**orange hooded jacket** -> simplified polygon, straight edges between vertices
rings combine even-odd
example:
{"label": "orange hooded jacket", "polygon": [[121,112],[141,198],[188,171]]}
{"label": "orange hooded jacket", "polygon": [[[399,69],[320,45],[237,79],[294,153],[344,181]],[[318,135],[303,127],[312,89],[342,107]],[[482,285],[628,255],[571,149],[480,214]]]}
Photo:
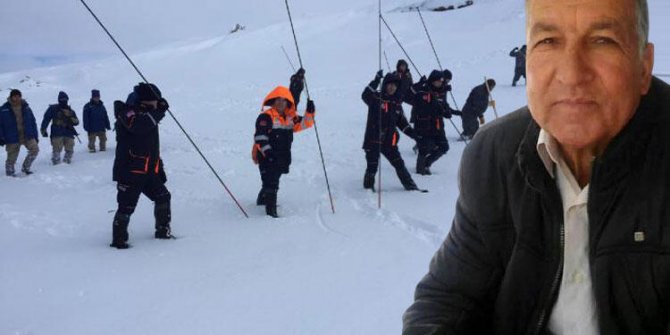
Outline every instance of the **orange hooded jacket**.
{"label": "orange hooded jacket", "polygon": [[[314,115],[306,112],[304,117],[298,116],[296,111],[293,97],[289,89],[283,86],[278,86],[265,97],[262,107],[262,114],[268,115],[272,121],[272,129],[291,129],[295,133],[310,128],[314,125]],[[272,107],[276,98],[282,98],[288,101],[289,104],[284,116]],[[258,164],[258,154],[259,152],[263,153],[262,147],[258,140],[255,140],[252,150],[252,158],[255,164]],[[270,107],[271,108],[263,109],[266,107]]]}

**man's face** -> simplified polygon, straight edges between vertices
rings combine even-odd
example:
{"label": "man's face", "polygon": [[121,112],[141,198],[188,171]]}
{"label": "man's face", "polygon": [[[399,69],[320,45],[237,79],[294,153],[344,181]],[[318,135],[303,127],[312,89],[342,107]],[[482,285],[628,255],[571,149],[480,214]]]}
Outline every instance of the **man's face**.
{"label": "man's face", "polygon": [[288,104],[287,100],[282,98],[278,98],[274,100],[273,107],[276,110],[280,113],[284,113],[286,111]]}
{"label": "man's face", "polygon": [[404,64],[400,64],[398,67],[399,72],[403,72],[402,73],[406,72],[407,68],[408,67]]}
{"label": "man's face", "polygon": [[432,86],[436,88],[439,88],[443,86],[443,80],[441,79],[437,80],[436,80],[432,82]]}
{"label": "man's face", "polygon": [[385,87],[386,94],[390,96],[394,95],[396,92],[398,87],[396,83],[392,82],[390,83],[388,83]]}
{"label": "man's face", "polygon": [[93,96],[92,100],[97,103],[98,102],[100,101],[100,97],[96,97],[98,96],[94,97]]}
{"label": "man's face", "polygon": [[532,116],[539,125],[557,139],[563,148],[603,150],[610,140],[620,132],[634,114],[642,95],[646,94],[650,86],[653,63],[653,45],[649,44],[640,55],[636,22],[636,6],[634,0],[531,0],[527,7],[527,42],[528,47],[527,68],[528,79],[527,90],[529,105]]}
{"label": "man's face", "polygon": [[17,104],[21,102],[22,98],[22,96],[20,95],[14,95],[10,97],[10,102],[13,104]]}

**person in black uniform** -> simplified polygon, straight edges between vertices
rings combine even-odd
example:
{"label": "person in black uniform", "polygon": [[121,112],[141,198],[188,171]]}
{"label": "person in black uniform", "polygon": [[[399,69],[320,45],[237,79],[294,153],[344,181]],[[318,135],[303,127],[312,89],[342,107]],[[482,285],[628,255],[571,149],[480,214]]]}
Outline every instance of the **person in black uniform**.
{"label": "person in black uniform", "polygon": [[[402,80],[396,75],[391,73],[384,76],[382,69],[362,92],[362,99],[368,107],[367,123],[363,146],[366,156],[367,166],[364,177],[364,188],[374,190],[375,175],[379,167],[380,154],[385,156],[394,168],[405,190],[419,190],[406,168],[397,146],[399,139],[399,134],[396,128],[401,130],[411,138],[415,139],[415,133],[404,115],[399,88]],[[377,89],[383,77],[382,91],[378,93]]]}
{"label": "person in black uniform", "polygon": [[515,74],[513,80],[512,86],[516,86],[517,81],[523,76],[524,80],[526,80],[526,56],[527,46],[523,45],[520,50],[517,46],[509,53],[510,57],[515,57]]}
{"label": "person in black uniform", "polygon": [[113,179],[117,184],[117,197],[118,207],[113,222],[113,239],[110,246],[120,249],[129,248],[127,227],[141,194],[146,196],[155,203],[154,211],[155,221],[155,239],[169,239],[173,238],[170,225],[171,219],[171,210],[170,205],[171,195],[165,185],[167,180],[160,154],[159,131],[159,123],[164,117],[169,106],[167,102],[162,96],[160,90],[153,84],[141,83],[135,87],[134,92],[135,100],[130,104],[126,104],[120,101],[114,101],[114,107],[116,122],[115,127],[117,144],[113,172]]}
{"label": "person in black uniform", "polygon": [[449,150],[449,146],[445,131],[443,118],[451,118],[452,114],[452,110],[446,100],[447,88],[449,87],[445,83],[444,74],[441,70],[433,70],[426,82],[425,80],[414,85],[408,94],[407,100],[413,105],[413,111],[415,115],[415,129],[418,146],[418,153],[416,165],[416,173],[423,175],[431,175],[430,166],[434,163]]}

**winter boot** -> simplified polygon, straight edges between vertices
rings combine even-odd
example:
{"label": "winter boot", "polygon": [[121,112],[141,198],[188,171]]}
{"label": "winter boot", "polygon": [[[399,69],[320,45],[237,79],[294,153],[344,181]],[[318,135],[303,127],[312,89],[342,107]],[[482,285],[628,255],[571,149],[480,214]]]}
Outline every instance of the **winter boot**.
{"label": "winter boot", "polygon": [[73,152],[66,152],[63,159],[63,162],[67,164],[71,164],[72,162]]}
{"label": "winter boot", "polygon": [[23,164],[22,165],[22,172],[27,175],[29,175],[33,173],[30,169],[32,164],[36,158],[38,156],[37,155],[33,153],[29,153],[24,160]]}
{"label": "winter boot", "polygon": [[416,167],[416,173],[422,175],[430,175],[430,171],[427,169],[426,164],[426,156],[422,154],[419,154],[417,158]]}
{"label": "winter boot", "polygon": [[414,191],[419,189],[411,177],[410,173],[407,170],[404,166],[403,167],[396,169],[397,174],[404,188],[409,191]]}
{"label": "winter boot", "polygon": [[375,173],[366,172],[364,176],[364,189],[370,189],[374,191],[375,175]]}
{"label": "winter boot", "polygon": [[54,152],[53,151],[51,160],[53,165],[57,165],[61,163],[61,157],[59,152]]}
{"label": "winter boot", "polygon": [[164,202],[166,203],[156,204],[154,210],[154,214],[156,222],[155,227],[155,239],[170,239],[174,238],[171,234],[170,224],[171,220],[170,202]]}
{"label": "winter boot", "polygon": [[265,190],[263,189],[261,189],[258,194],[256,202],[257,207],[258,206],[264,206],[265,204]]}
{"label": "winter boot", "polygon": [[127,228],[129,223],[130,215],[117,212],[114,218],[113,225],[113,240],[110,246],[119,249],[125,249],[129,248],[128,242],[128,233]]}
{"label": "winter boot", "polygon": [[6,176],[13,177],[15,176],[15,170],[14,165],[11,165],[6,163]]}
{"label": "winter boot", "polygon": [[279,217],[277,213],[277,191],[275,190],[266,190],[264,197],[265,198],[266,214],[266,215],[270,216],[274,218],[278,218]]}

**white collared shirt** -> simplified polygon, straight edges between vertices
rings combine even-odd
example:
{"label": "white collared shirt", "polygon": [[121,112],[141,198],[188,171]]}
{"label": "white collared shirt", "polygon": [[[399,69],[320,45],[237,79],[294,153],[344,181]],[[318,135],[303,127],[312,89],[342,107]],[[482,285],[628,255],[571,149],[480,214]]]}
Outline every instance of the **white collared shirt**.
{"label": "white collared shirt", "polygon": [[560,335],[576,334],[585,335],[595,335],[599,334],[596,304],[592,284],[589,259],[589,222],[587,209],[589,185],[582,189],[564,160],[555,139],[546,130],[541,130],[537,145],[538,153],[549,173],[555,179],[561,195],[563,205],[565,242],[564,246],[563,273],[558,298],[550,316],[548,328],[553,334]]}

